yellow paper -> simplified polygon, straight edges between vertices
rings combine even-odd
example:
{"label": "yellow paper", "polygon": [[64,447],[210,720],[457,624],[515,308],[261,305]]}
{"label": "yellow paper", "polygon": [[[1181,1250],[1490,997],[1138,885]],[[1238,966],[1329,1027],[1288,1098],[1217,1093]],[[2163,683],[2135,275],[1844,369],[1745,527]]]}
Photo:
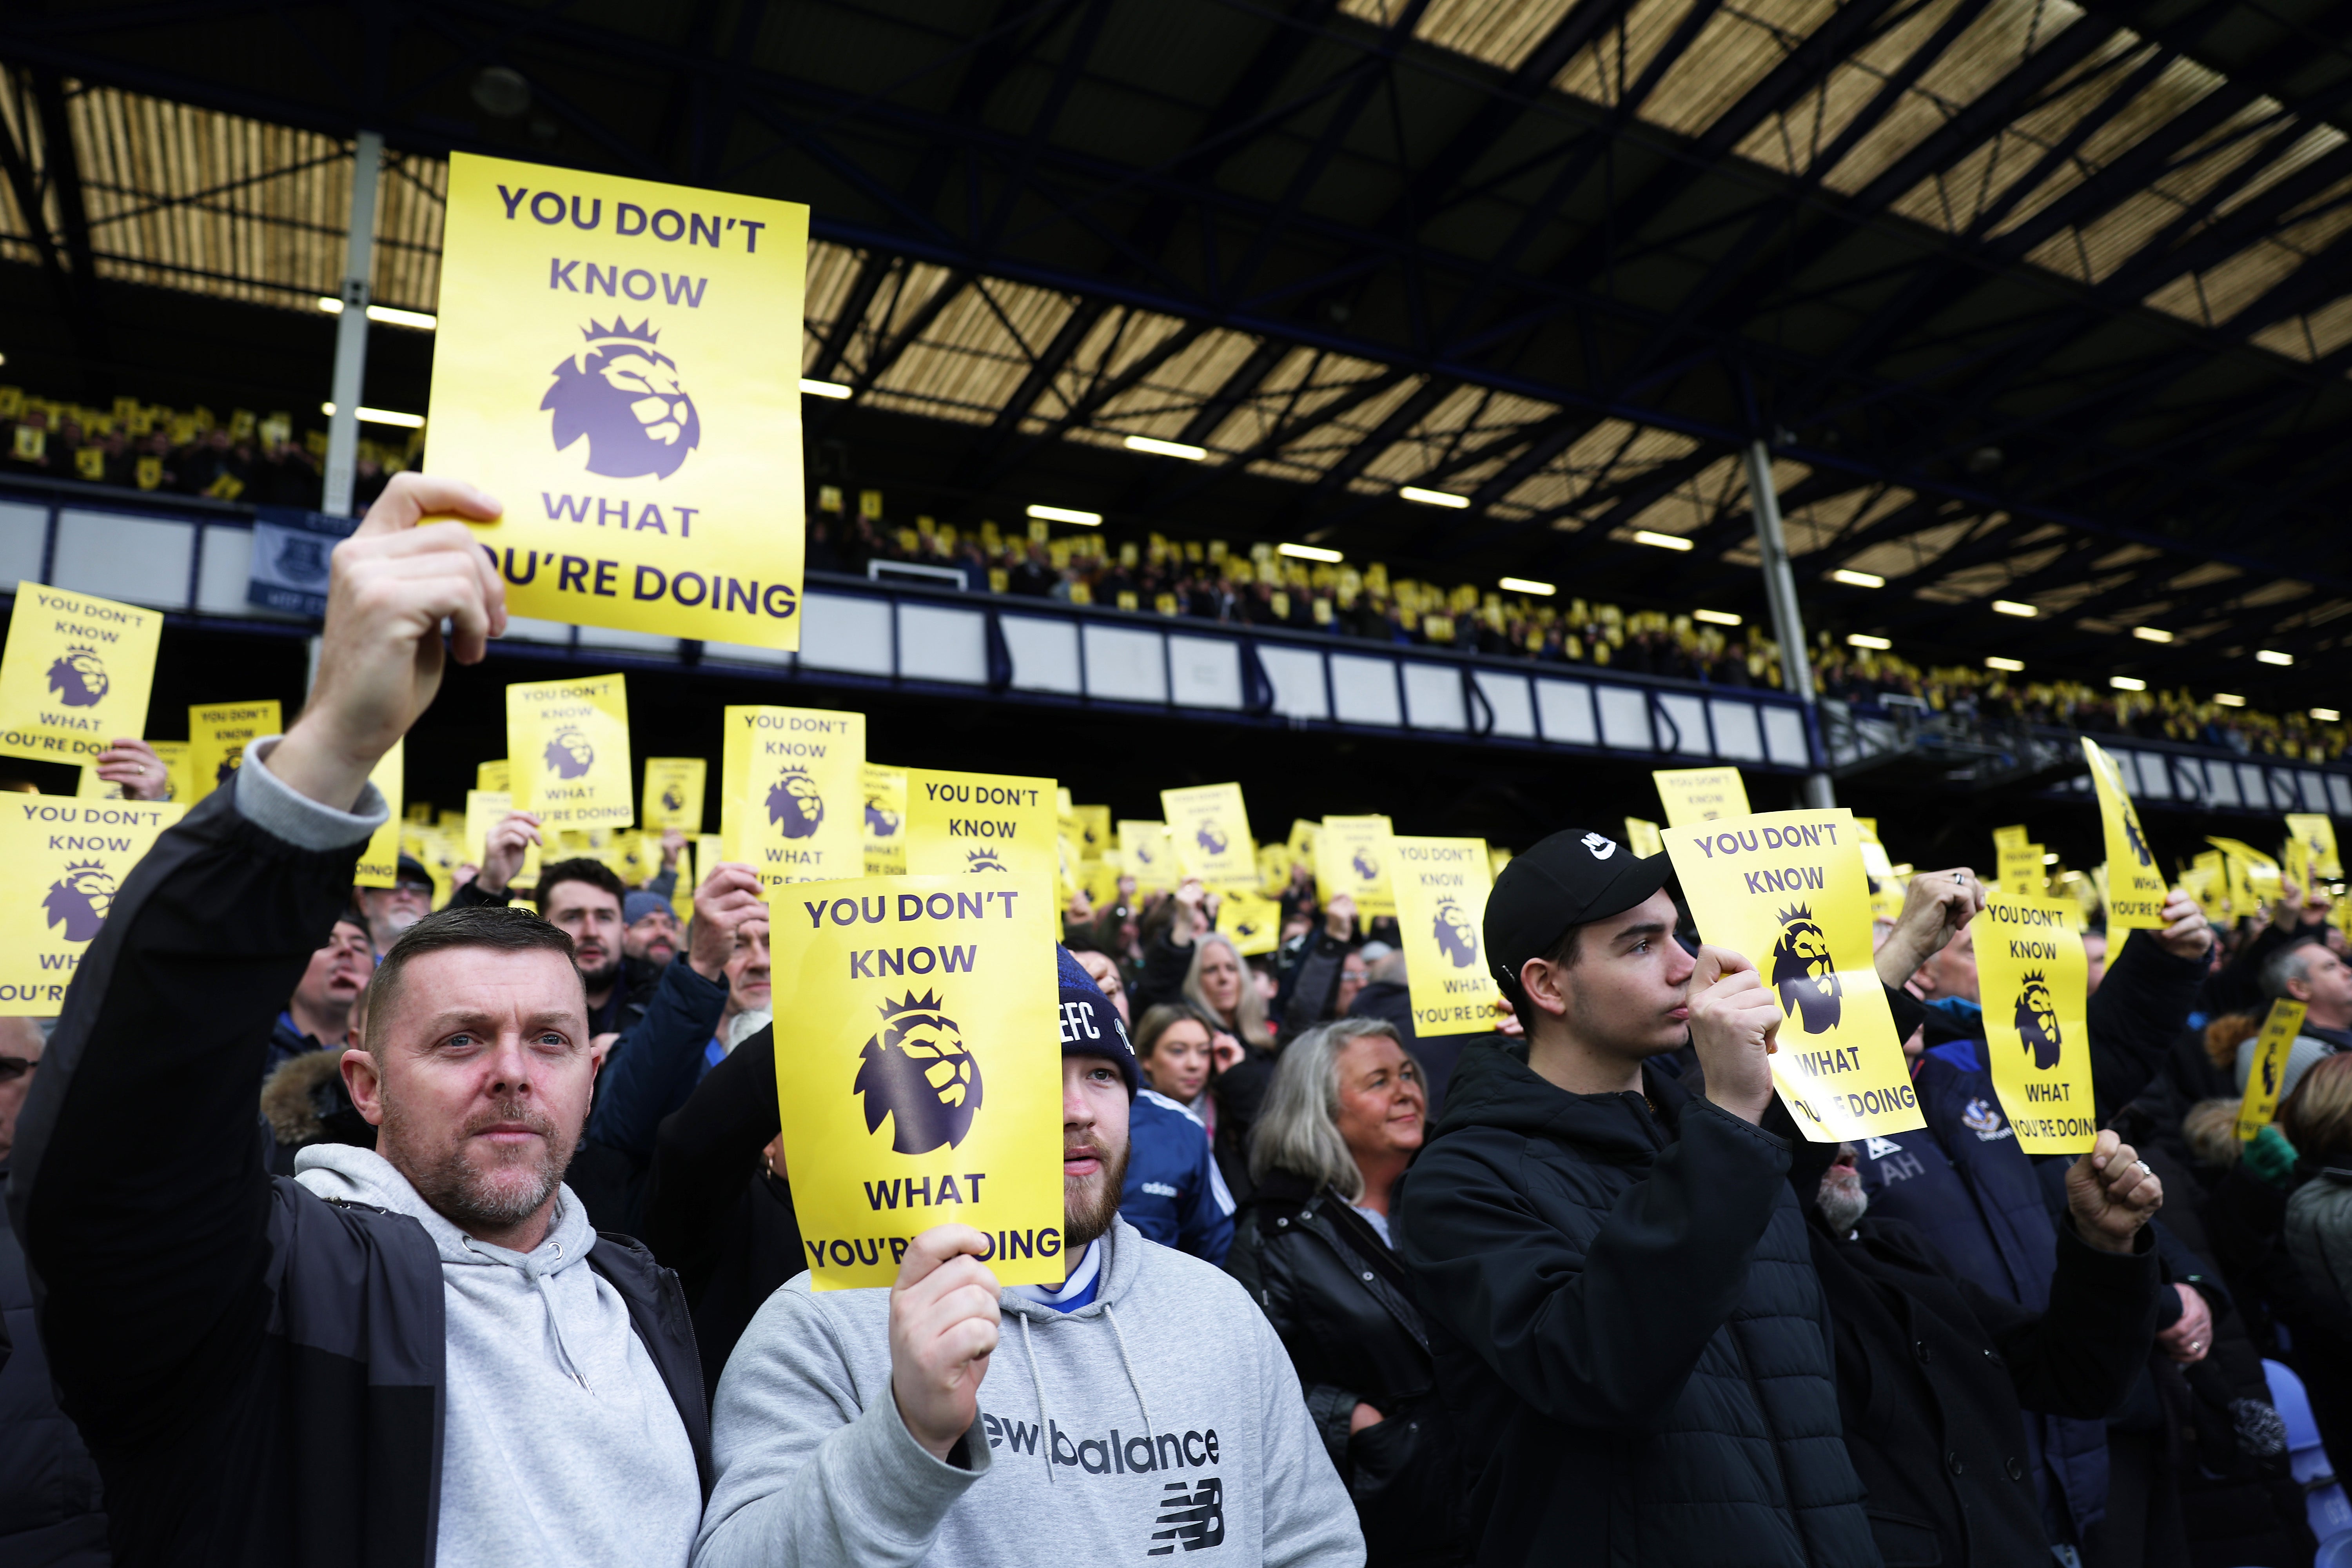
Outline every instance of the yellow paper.
{"label": "yellow paper", "polygon": [[1248,891],[1258,884],[1254,846],[1241,785],[1236,783],[1160,790],[1160,798],[1181,875],[1201,879],[1207,887],[1221,890]]}
{"label": "yellow paper", "polygon": [[2041,844],[2029,843],[2011,849],[1998,851],[1998,879],[2002,889],[2014,895],[2039,899],[2046,883],[2043,857],[2046,852]]}
{"label": "yellow paper", "polygon": [[906,769],[906,869],[912,876],[994,875],[1037,880],[1050,889],[1056,871],[1057,817],[1054,780],[945,770]]}
{"label": "yellow paper", "polygon": [[1076,836],[1083,859],[1099,859],[1106,851],[1115,847],[1117,843],[1111,808],[1106,805],[1091,805],[1080,804],[1072,805],[1071,812],[1080,830]]}
{"label": "yellow paper", "polygon": [[2168,888],[2114,761],[2096,742],[2084,736],[2082,741],[2099,802],[2105,831],[2108,883],[2106,890],[2107,923],[2110,928],[2155,929],[2166,924],[2161,913]]}
{"label": "yellow paper", "polygon": [[2305,1003],[2284,997],[2273,1000],[2258,1037],[2244,1094],[2235,1124],[2236,1137],[2249,1142],[2273,1121],[2281,1093],[2282,1083],[2290,1049],[2302,1029],[2306,1011]]}
{"label": "yellow paper", "polygon": [[914,1236],[941,1222],[969,1223],[992,1237],[988,1263],[1001,1283],[1057,1283],[1063,1279],[1062,1071],[1054,957],[1054,912],[1044,879],[909,876],[806,884],[775,899],[771,948],[775,1015],[793,1020],[793,1049],[776,1053],[782,1136],[799,1230],[818,1290],[889,1285]]}
{"label": "yellow paper", "polygon": [[2207,841],[2222,852],[2224,870],[2234,918],[2242,918],[2256,913],[2263,905],[2280,896],[2283,873],[2276,861],[2262,851],[2233,838],[2209,835]]}
{"label": "yellow paper", "polygon": [[510,789],[510,766],[508,759],[500,759],[478,763],[477,769],[477,789],[507,794]]}
{"label": "yellow paper", "polygon": [[[486,859],[488,836],[512,810],[511,796],[507,792],[468,791],[464,823],[464,860],[479,868]],[[510,881],[517,887],[536,887],[542,850],[541,845],[526,843],[524,859]]]}
{"label": "yellow paper", "polygon": [[2285,820],[2289,834],[2303,843],[2311,858],[2314,868],[2323,877],[2340,878],[2345,874],[2332,817],[2323,814],[2286,814]]}
{"label": "yellow paper", "polygon": [[907,809],[907,771],[867,763],[861,767],[863,799],[862,843],[865,876],[904,875],[908,869],[905,825]]}
{"label": "yellow paper", "polygon": [[[146,742],[165,769],[170,782],[169,799],[184,806],[194,798],[190,761],[191,747],[187,742]],[[100,779],[94,762],[82,763],[76,797],[86,799],[122,799],[121,785]]]}
{"label": "yellow paper", "polygon": [[1491,880],[1486,844],[1480,838],[1392,837],[1391,876],[1408,978],[1412,1026],[1419,1037],[1490,1032],[1499,1020],[1501,994],[1483,949],[1483,916]]}
{"label": "yellow paper", "polygon": [[1627,816],[1624,819],[1626,847],[1638,858],[1646,858],[1665,852],[1659,826],[1656,823]]}
{"label": "yellow paper", "polygon": [[2021,1149],[2028,1154],[2077,1154],[2092,1146],[2098,1130],[2086,1020],[2087,963],[2073,906],[2045,900],[1994,896],[1971,925],[1992,1079]]}
{"label": "yellow paper", "polygon": [[1122,819],[1117,823],[1118,841],[1122,868],[1134,880],[1139,894],[1173,888],[1178,880],[1172,847],[1164,822]]}
{"label": "yellow paper", "polygon": [[1292,864],[1311,867],[1315,864],[1315,844],[1318,832],[1318,823],[1303,819],[1294,819],[1287,836],[1286,846]]}
{"label": "yellow paper", "polygon": [[383,889],[396,886],[404,785],[404,735],[379,762],[370,777],[389,805],[391,816],[370,838],[360,858],[353,879],[355,886]]}
{"label": "yellow paper", "polygon": [[1749,808],[1741,776],[1736,767],[1676,770],[1661,770],[1652,773],[1670,826],[1683,826],[1699,822],[1749,815]]}
{"label": "yellow paper", "polygon": [[646,827],[657,830],[675,828],[688,834],[698,833],[702,827],[707,763],[702,758],[648,758],[646,762],[644,805],[639,820]]}
{"label": "yellow paper", "polygon": [[1245,958],[1273,952],[1279,944],[1281,901],[1251,893],[1233,893],[1221,896],[1214,929],[1232,940],[1237,952]]}
{"label": "yellow paper", "polygon": [[1703,941],[1747,956],[1777,995],[1786,1018],[1769,1064],[1781,1100],[1809,1139],[1823,1142],[1856,1140],[1925,1125],[1873,958],[1868,879],[1848,811],[1834,808],[1790,811],[1665,829],[1664,840]]}
{"label": "yellow paper", "polygon": [[793,204],[457,153],[449,162],[425,468],[467,477],[507,501],[504,518],[474,529],[506,578],[509,607],[515,615],[782,649],[797,648],[804,526],[799,355],[777,348],[801,340],[807,208]]}
{"label": "yellow paper", "polygon": [[1260,845],[1257,854],[1258,879],[1257,892],[1262,896],[1278,898],[1289,889],[1291,879],[1291,866],[1287,847],[1279,843]]}
{"label": "yellow paper", "polygon": [[2222,855],[2218,852],[2206,852],[2197,856],[2190,866],[2182,871],[2180,880],[2183,887],[2196,900],[2210,923],[2219,925],[2230,919],[2230,901]]}
{"label": "yellow paper", "polygon": [[1351,898],[1361,919],[1398,912],[1390,876],[1391,828],[1390,818],[1384,816],[1324,817],[1315,842],[1317,880],[1325,905],[1343,894]]}
{"label": "yellow paper", "polygon": [[506,689],[507,732],[513,798],[517,808],[532,813],[549,831],[627,828],[635,819],[625,676],[613,674],[565,680],[509,684]]}
{"label": "yellow paper", "polygon": [[163,614],[26,582],[19,583],[0,667],[0,755],[76,763],[88,763],[120,738],[142,736],[145,732],[153,670],[164,618]]}
{"label": "yellow paper", "polygon": [[275,700],[190,707],[190,767],[194,798],[185,804],[193,805],[232,779],[250,741],[283,732],[279,703]]}
{"label": "yellow paper", "polygon": [[0,862],[7,865],[19,889],[0,914],[0,1016],[53,1016],[58,1013],[79,963],[101,929],[118,889],[163,831],[182,818],[185,806],[173,803],[92,801],[59,796],[0,795]]}
{"label": "yellow paper", "polygon": [[765,889],[796,882],[847,879],[838,873],[863,868],[861,811],[866,721],[861,713],[764,706],[727,707],[721,803],[723,858],[751,866]]}
{"label": "yellow paper", "polygon": [[1994,840],[1997,858],[2000,852],[2021,847],[2030,840],[2030,829],[2024,824],[1994,828],[1992,837]]}

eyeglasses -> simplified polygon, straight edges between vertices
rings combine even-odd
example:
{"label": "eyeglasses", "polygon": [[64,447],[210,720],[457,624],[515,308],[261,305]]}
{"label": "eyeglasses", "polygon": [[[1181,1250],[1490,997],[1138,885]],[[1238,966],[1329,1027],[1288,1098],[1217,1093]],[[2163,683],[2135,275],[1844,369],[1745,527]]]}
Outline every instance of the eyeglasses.
{"label": "eyeglasses", "polygon": [[0,1056],[0,1084],[12,1082],[26,1075],[37,1066],[37,1059],[9,1056]]}
{"label": "eyeglasses", "polygon": [[434,885],[429,881],[421,882],[411,879],[402,879],[396,882],[392,890],[401,893],[407,893],[429,898],[434,892]]}

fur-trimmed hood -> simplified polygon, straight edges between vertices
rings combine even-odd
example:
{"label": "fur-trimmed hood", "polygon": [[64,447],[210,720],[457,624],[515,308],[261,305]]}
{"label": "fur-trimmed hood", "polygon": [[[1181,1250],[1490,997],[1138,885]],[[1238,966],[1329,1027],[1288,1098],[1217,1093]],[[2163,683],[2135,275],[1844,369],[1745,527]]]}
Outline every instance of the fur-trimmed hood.
{"label": "fur-trimmed hood", "polygon": [[341,1051],[323,1048],[297,1056],[281,1064],[265,1081],[260,1093],[260,1110],[279,1146],[292,1146],[320,1142],[328,1135],[323,1117],[330,1108],[320,1104],[321,1097],[341,1101],[340,1071]]}

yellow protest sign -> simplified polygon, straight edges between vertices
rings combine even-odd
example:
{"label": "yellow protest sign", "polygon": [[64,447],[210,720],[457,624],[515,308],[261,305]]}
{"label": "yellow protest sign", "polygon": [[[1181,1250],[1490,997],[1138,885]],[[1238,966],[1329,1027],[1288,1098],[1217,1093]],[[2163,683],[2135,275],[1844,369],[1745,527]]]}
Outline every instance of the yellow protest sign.
{"label": "yellow protest sign", "polygon": [[163,614],[26,581],[18,584],[4,654],[0,654],[0,754],[46,761],[87,763],[121,737],[140,737],[145,731],[153,671],[163,622]]}
{"label": "yellow protest sign", "polygon": [[508,759],[483,762],[478,764],[476,787],[480,790],[505,793],[510,790],[510,767]]}
{"label": "yellow protest sign", "polygon": [[2235,1134],[2241,1142],[2251,1142],[2274,1119],[2290,1048],[2302,1031],[2307,1004],[2284,997],[2273,1000],[2258,1037],[2244,1092],[2235,1124]]}
{"label": "yellow protest sign", "polygon": [[1873,958],[1869,886],[1849,812],[1815,807],[1665,829],[1664,841],[1703,940],[1747,956],[1777,995],[1786,1018],[1769,1064],[1781,1100],[1809,1140],[1834,1142],[1910,1130],[1925,1125]]}
{"label": "yellow protest sign", "polygon": [[765,889],[793,882],[847,879],[839,873],[864,868],[860,809],[866,721],[861,713],[764,706],[730,706],[724,710],[725,738],[722,763],[721,832],[723,858],[751,866]]}
{"label": "yellow protest sign", "polygon": [[803,542],[799,360],[774,349],[802,333],[807,208],[793,204],[457,153],[449,160],[425,468],[467,476],[509,503],[502,520],[473,527],[506,579],[509,608],[519,616],[784,649],[798,647]]}
{"label": "yellow protest sign", "polygon": [[2087,961],[2072,905],[2003,894],[1992,895],[1971,926],[1991,1076],[2021,1151],[2029,1154],[2076,1154],[2091,1147],[2098,1130],[2086,1020]]}
{"label": "yellow protest sign", "polygon": [[646,762],[644,802],[639,820],[645,827],[658,830],[675,828],[688,834],[698,833],[702,827],[707,763],[702,758],[648,758]]}
{"label": "yellow protest sign", "polygon": [[1160,798],[1181,875],[1201,879],[1207,887],[1223,890],[1248,890],[1258,884],[1254,846],[1240,784],[1224,784],[1160,791]]}
{"label": "yellow protest sign", "polygon": [[1648,858],[1664,852],[1659,826],[1655,823],[1628,816],[1624,820],[1626,847],[1638,858]]}
{"label": "yellow protest sign", "polygon": [[906,831],[907,771],[868,763],[862,764],[863,811],[862,836],[866,876],[903,875],[908,871]]}
{"label": "yellow protest sign", "polygon": [[1050,888],[1056,869],[1057,817],[1054,780],[947,770],[906,769],[906,865],[908,875],[957,876],[977,873],[1035,879]]}
{"label": "yellow protest sign", "polygon": [[[489,832],[513,810],[510,795],[506,792],[477,790],[468,792],[463,828],[463,860],[479,868],[487,857],[487,839]],[[515,886],[536,887],[542,846],[526,842],[523,862],[511,879]]]}
{"label": "yellow protest sign", "polygon": [[506,688],[507,734],[512,794],[517,809],[532,812],[550,831],[625,828],[635,821],[625,681],[621,674],[510,685]]}
{"label": "yellow protest sign", "polygon": [[1396,914],[1397,907],[1390,876],[1391,820],[1384,816],[1324,817],[1315,841],[1316,872],[1320,895],[1325,905],[1343,894],[1352,899],[1360,918]]}
{"label": "yellow protest sign", "polygon": [[279,702],[274,700],[234,703],[192,706],[189,710],[191,781],[194,798],[184,804],[192,805],[228,783],[241,763],[245,749],[251,741],[283,732]]}
{"label": "yellow protest sign", "polygon": [[1303,819],[1294,819],[1286,841],[1286,847],[1292,864],[1312,868],[1315,863],[1315,842],[1318,833],[1318,823]]}
{"label": "yellow protest sign", "polygon": [[[184,806],[194,798],[190,762],[191,747],[187,742],[147,742],[166,771],[171,784],[167,798]],[[122,786],[100,779],[94,762],[82,764],[76,796],[86,799],[122,799]]]}
{"label": "yellow protest sign", "polygon": [[2014,847],[1998,850],[1997,873],[2000,888],[2006,892],[2019,897],[2040,898],[2046,882],[2043,856],[2046,852],[2041,844],[2029,843]]}
{"label": "yellow protest sign", "polygon": [[1173,888],[1178,880],[1173,852],[1165,823],[1123,818],[1117,823],[1118,851],[1123,870],[1133,879],[1139,893]]}
{"label": "yellow protest sign", "polygon": [[2325,814],[2286,814],[2285,820],[2289,835],[2302,844],[2311,859],[2313,869],[2325,878],[2340,878],[2345,874],[2332,818]]}
{"label": "yellow protest sign", "polygon": [[1482,921],[1491,881],[1490,862],[1484,839],[1409,837],[1391,837],[1391,884],[1399,909],[1399,924],[1406,963],[1412,1026],[1416,1036],[1433,1036],[1490,1032],[1499,1020],[1501,994],[1483,951]]}
{"label": "yellow protest sign", "polygon": [[159,836],[182,817],[186,807],[175,803],[85,800],[60,796],[0,795],[0,863],[7,864],[20,891],[0,911],[0,1016],[53,1016],[58,1014],[79,962],[101,930],[118,889]]}
{"label": "yellow protest sign", "polygon": [[1245,957],[1273,952],[1279,944],[1281,909],[1280,900],[1245,892],[1223,894],[1218,906],[1214,929],[1232,940],[1237,952]]}
{"label": "yellow protest sign", "polygon": [[2196,855],[2191,864],[2181,871],[2180,884],[2194,899],[2210,923],[2219,925],[2230,919],[2230,898],[2223,857],[2218,850]]}
{"label": "yellow protest sign", "polygon": [[1992,836],[1994,840],[1997,858],[2001,852],[2021,847],[2030,840],[2030,828],[2024,825],[2014,825],[1994,828]]}
{"label": "yellow protest sign", "polygon": [[373,834],[362,853],[353,878],[355,887],[391,888],[397,884],[404,783],[404,735],[378,763],[370,778],[384,798],[392,814],[384,825]]}
{"label": "yellow protest sign", "polygon": [[992,1237],[988,1263],[1001,1283],[1057,1283],[1063,1279],[1062,1066],[1055,959],[1054,911],[1043,879],[909,876],[812,883],[776,898],[771,940],[774,1012],[793,1020],[793,1049],[776,1053],[782,1138],[798,1225],[817,1290],[888,1285],[914,1236],[947,1220],[972,1225]]}
{"label": "yellow protest sign", "polygon": [[1079,846],[1082,859],[1099,859],[1105,852],[1117,847],[1117,840],[1110,806],[1080,805],[1072,805],[1071,812],[1079,830],[1073,836]]}
{"label": "yellow protest sign", "polygon": [[1683,826],[1699,822],[1749,815],[1749,807],[1741,776],[1735,767],[1675,770],[1659,770],[1653,773],[1669,826]]}
{"label": "yellow protest sign", "polygon": [[2161,911],[2167,898],[2166,883],[2114,760],[2095,742],[2085,736],[2081,739],[2100,806],[2105,832],[2107,873],[2106,903],[2109,928],[2152,929],[2165,925]]}
{"label": "yellow protest sign", "polygon": [[2263,905],[2280,895],[2283,873],[2275,859],[2236,838],[2209,836],[2206,841],[2222,852],[2224,871],[2234,918],[2243,918],[2256,912]]}

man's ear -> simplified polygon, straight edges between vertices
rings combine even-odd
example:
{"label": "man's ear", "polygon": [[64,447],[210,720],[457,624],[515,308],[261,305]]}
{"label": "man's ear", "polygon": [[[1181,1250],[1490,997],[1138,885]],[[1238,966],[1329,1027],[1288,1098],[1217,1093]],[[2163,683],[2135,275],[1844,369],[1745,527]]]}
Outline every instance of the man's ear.
{"label": "man's ear", "polygon": [[381,1071],[373,1057],[364,1049],[352,1048],[342,1052],[340,1068],[348,1092],[355,1108],[370,1125],[381,1126],[384,1120]]}
{"label": "man's ear", "polygon": [[1554,1017],[1564,1017],[1568,1005],[1561,967],[1544,958],[1537,957],[1526,961],[1521,967],[1518,977],[1522,991],[1535,1009]]}

